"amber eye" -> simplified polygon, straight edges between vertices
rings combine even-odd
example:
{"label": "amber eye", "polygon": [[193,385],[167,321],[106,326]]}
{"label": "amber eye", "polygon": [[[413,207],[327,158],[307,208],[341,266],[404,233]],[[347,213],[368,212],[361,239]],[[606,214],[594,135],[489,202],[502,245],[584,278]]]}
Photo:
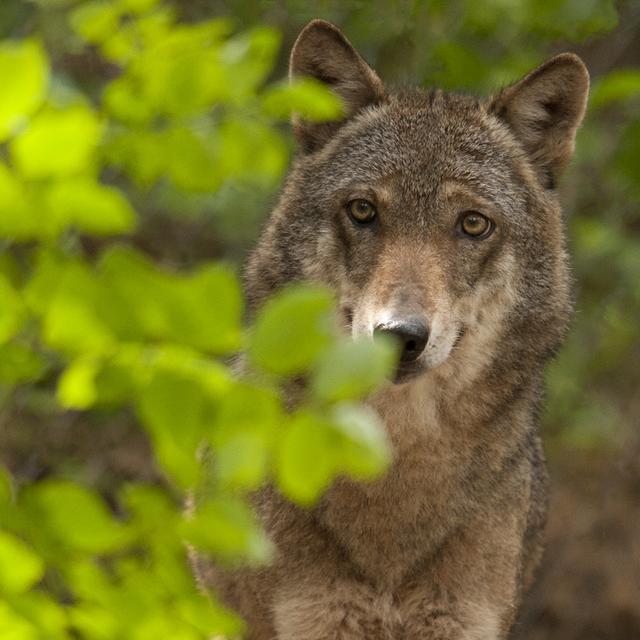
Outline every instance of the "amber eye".
{"label": "amber eye", "polygon": [[367,224],[372,222],[376,216],[376,209],[372,203],[364,199],[355,199],[347,203],[347,210],[350,217],[358,224]]}
{"label": "amber eye", "polygon": [[476,239],[480,239],[488,237],[493,230],[493,224],[491,220],[482,214],[475,211],[464,212],[459,223],[459,228],[465,235]]}

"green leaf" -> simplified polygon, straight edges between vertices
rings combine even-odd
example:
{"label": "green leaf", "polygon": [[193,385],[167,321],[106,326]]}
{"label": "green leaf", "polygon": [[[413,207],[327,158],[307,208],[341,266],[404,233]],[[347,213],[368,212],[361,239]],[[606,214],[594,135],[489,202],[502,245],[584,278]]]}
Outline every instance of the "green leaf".
{"label": "green leaf", "polygon": [[285,495],[299,504],[308,505],[316,501],[329,486],[333,477],[340,473],[345,473],[362,480],[372,479],[384,471],[390,461],[391,455],[384,429],[373,411],[353,405],[341,404],[334,408],[327,417],[308,410],[300,411],[293,415],[281,436],[276,469],[278,485]]}
{"label": "green leaf", "polygon": [[229,268],[223,265],[208,265],[201,268],[185,279],[182,293],[177,302],[181,311],[181,322],[176,337],[185,343],[208,352],[222,354],[236,351],[240,346],[243,299],[241,289],[236,276]]}
{"label": "green leaf", "polygon": [[94,152],[101,138],[103,126],[94,111],[82,104],[65,109],[45,111],[39,114],[19,137],[12,141],[11,150],[14,161],[18,169],[26,178],[33,179],[69,176],[92,169]]}
{"label": "green leaf", "polygon": [[[45,296],[46,305],[43,311],[43,338],[50,347],[69,353],[78,353],[83,351],[104,352],[113,349],[116,339],[108,324],[109,318],[102,314],[101,302],[108,310],[110,301],[106,299],[100,288],[100,284],[86,266],[77,262],[70,262],[58,270],[52,271],[55,279],[51,282],[49,291],[40,291],[39,282],[44,287],[48,281],[46,271],[53,266],[44,261],[42,279],[38,278],[32,281],[30,298],[34,298],[36,290]],[[112,314],[126,313],[126,309],[122,310],[110,307]]]}
{"label": "green leaf", "polygon": [[70,21],[72,26],[76,33],[89,43],[100,43],[117,30],[123,9],[117,2],[113,2],[109,0],[97,0],[92,2],[88,2],[83,4],[71,13]]}
{"label": "green leaf", "polygon": [[29,206],[29,199],[28,194],[23,184],[5,164],[0,163],[0,236],[13,240],[21,240],[38,236],[41,231],[41,221],[34,216],[32,210]]}
{"label": "green leaf", "polygon": [[330,344],[334,327],[333,318],[333,301],[330,293],[325,289],[295,286],[287,289],[268,300],[258,314],[249,344],[249,354],[253,362],[264,370],[278,374],[294,374],[301,373],[312,365],[322,351]]}
{"label": "green leaf", "polygon": [[40,640],[41,637],[36,626],[22,616],[18,614],[10,607],[8,602],[0,600],[0,637],[4,640]]}
{"label": "green leaf", "polygon": [[384,428],[374,411],[366,407],[348,404],[341,404],[334,408],[331,417],[332,428],[338,436],[337,449],[339,453],[339,468],[356,478],[366,480],[374,478],[382,473],[387,467],[391,459],[391,452]]}
{"label": "green leaf", "polygon": [[640,70],[633,69],[619,69],[608,74],[596,83],[591,93],[590,100],[591,106],[596,107],[606,106],[612,103],[626,100],[640,95]]}
{"label": "green leaf", "polygon": [[272,546],[261,530],[258,522],[251,508],[241,500],[227,496],[209,500],[197,509],[193,517],[183,522],[181,532],[185,539],[199,549],[213,553],[221,560],[234,563],[241,561],[253,564],[263,564],[269,561],[273,551]]}
{"label": "green leaf", "polygon": [[211,457],[216,481],[231,489],[255,489],[265,480],[276,433],[281,423],[285,418],[279,397],[274,391],[237,382],[221,398],[214,427],[207,438],[212,447]]}
{"label": "green leaf", "polygon": [[[27,593],[12,597],[12,603],[19,614],[37,626],[39,633],[38,638],[47,638],[47,640],[68,640],[66,608],[44,593],[33,590]],[[0,637],[5,638],[4,633]]]}
{"label": "green leaf", "polygon": [[337,457],[333,449],[330,427],[327,421],[310,412],[297,412],[285,427],[281,438],[276,469],[278,485],[286,496],[303,505],[309,505],[316,501],[329,485],[336,467]]}
{"label": "green leaf", "polygon": [[11,476],[8,470],[4,466],[0,465],[0,503],[7,503],[11,501],[13,497],[13,485]]}
{"label": "green leaf", "polygon": [[32,347],[24,343],[16,341],[12,341],[5,344],[0,347],[0,382],[7,384],[18,384],[28,382],[34,382],[40,378],[46,370],[47,366],[46,362],[41,354]]}
{"label": "green leaf", "polygon": [[44,565],[41,559],[20,540],[0,529],[0,592],[7,594],[24,592],[31,588],[34,584],[40,580],[44,572]]}
{"label": "green leaf", "polygon": [[344,114],[344,107],[339,97],[328,89],[324,84],[311,78],[299,78],[289,83],[281,83],[269,88],[263,93],[262,100],[263,108],[267,114],[278,118],[287,119],[294,113],[303,118],[310,121],[319,122],[338,119]]}
{"label": "green leaf", "polygon": [[20,330],[24,317],[24,307],[20,296],[5,276],[0,273],[0,344],[4,343],[16,334]]}
{"label": "green leaf", "polygon": [[168,371],[158,371],[148,386],[141,394],[138,401],[138,411],[144,424],[150,433],[156,455],[163,467],[179,485],[186,488],[195,485],[199,475],[198,465],[196,463],[196,452],[213,422],[214,401],[195,381],[177,373]]}
{"label": "green leaf", "polygon": [[120,8],[124,11],[140,14],[147,12],[155,8],[159,4],[159,0],[118,0]]}
{"label": "green leaf", "polygon": [[121,191],[113,187],[106,186],[85,178],[56,181],[45,194],[45,200],[50,218],[50,224],[59,232],[70,226],[74,226],[83,231],[93,235],[104,235],[124,233],[130,231],[134,228],[136,220],[135,212]]}
{"label": "green leaf", "polygon": [[92,553],[103,553],[117,550],[126,544],[128,537],[122,525],[113,518],[98,495],[85,487],[64,480],[47,480],[31,488],[32,493],[29,497],[29,503],[36,506],[41,517],[41,525],[53,533],[61,544],[78,551]]}
{"label": "green leaf", "polygon": [[395,345],[389,342],[380,340],[373,341],[369,340],[347,340],[337,344],[323,354],[314,373],[312,381],[312,389],[316,396],[324,401],[333,402],[364,397],[382,383],[395,366],[397,359],[397,350]]}
{"label": "green leaf", "polygon": [[96,378],[99,368],[99,363],[95,358],[84,356],[74,360],[67,367],[58,382],[57,397],[61,405],[66,408],[79,410],[88,408],[94,404],[97,398],[96,383]]}
{"label": "green leaf", "polygon": [[47,58],[41,46],[36,42],[29,40],[19,42],[6,41],[0,44],[0,76],[2,80],[2,99],[0,103],[0,142],[4,141],[18,130],[38,108],[44,99],[49,77],[49,66]]}

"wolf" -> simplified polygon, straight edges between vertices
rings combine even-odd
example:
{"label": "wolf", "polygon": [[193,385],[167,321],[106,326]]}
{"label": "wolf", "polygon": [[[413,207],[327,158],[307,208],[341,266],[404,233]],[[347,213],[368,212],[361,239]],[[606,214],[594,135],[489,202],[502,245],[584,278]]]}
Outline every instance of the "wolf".
{"label": "wolf", "polygon": [[492,97],[482,99],[435,90],[389,90],[336,26],[316,19],[301,31],[290,56],[290,76],[316,78],[341,98],[346,108],[339,122],[314,123],[295,116],[293,128],[299,147],[279,200],[246,267],[246,295],[255,310],[276,290],[293,281],[321,282],[335,290],[345,328],[355,336],[393,335],[402,351],[394,378],[368,401],[386,426],[394,458],[385,476],[366,484],[340,477],[312,509],[298,508],[270,487],[260,492],[255,506],[277,550],[274,564],[265,569],[225,570],[196,558],[200,582],[246,618],[250,640],[493,640],[506,638],[541,554],[548,479],[538,429],[545,365],[560,347],[571,314],[570,275],[556,184],[573,151],[576,133],[585,112],[590,75],[576,54],[561,53]]}

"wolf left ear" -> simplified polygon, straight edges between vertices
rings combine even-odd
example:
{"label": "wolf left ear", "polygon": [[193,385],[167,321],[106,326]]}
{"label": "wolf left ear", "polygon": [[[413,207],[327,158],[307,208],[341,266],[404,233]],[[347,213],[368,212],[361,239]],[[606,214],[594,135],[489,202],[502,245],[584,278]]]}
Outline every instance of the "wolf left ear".
{"label": "wolf left ear", "polygon": [[302,30],[293,47],[290,58],[289,73],[290,78],[305,76],[314,78],[325,84],[344,101],[345,113],[341,120],[322,123],[314,123],[307,121],[294,115],[292,123],[295,134],[303,151],[312,152],[324,145],[346,121],[366,106],[380,102],[385,94],[381,80],[357,52],[338,28],[332,24],[323,20],[313,20]]}
{"label": "wolf left ear", "polygon": [[577,129],[581,123],[585,112],[589,87],[589,74],[582,60],[574,54],[564,53],[552,58],[529,74],[525,78],[504,90],[491,101],[489,110],[508,124],[527,152],[543,183],[548,188],[554,188],[558,178],[573,154]]}

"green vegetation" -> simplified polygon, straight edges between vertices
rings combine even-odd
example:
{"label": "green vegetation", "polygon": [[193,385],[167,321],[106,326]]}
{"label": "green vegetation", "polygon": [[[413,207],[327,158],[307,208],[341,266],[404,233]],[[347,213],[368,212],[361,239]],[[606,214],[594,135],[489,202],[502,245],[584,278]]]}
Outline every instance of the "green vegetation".
{"label": "green vegetation", "polygon": [[[300,505],[312,504],[338,473],[368,479],[384,470],[389,454],[380,425],[358,402],[383,379],[394,358],[389,346],[346,342],[338,337],[332,296],[322,289],[293,287],[268,303],[249,327],[245,323],[236,265],[255,236],[290,159],[292,144],[285,124],[293,110],[318,121],[338,116],[342,105],[321,87],[311,82],[285,83],[280,33],[290,38],[306,20],[319,15],[341,24],[385,79],[487,92],[522,74],[542,60],[556,40],[582,41],[616,27],[616,11],[609,0],[546,1],[323,2],[316,9],[295,0],[274,3],[233,0],[230,15],[217,12],[218,3],[147,0],[4,0],[0,9],[0,79],[0,398],[5,416],[1,429],[29,432],[25,414],[44,424],[72,415],[83,423],[87,441],[115,415],[140,429],[153,454],[153,469],[145,478],[103,477],[78,459],[55,459],[31,475],[7,452],[0,465],[0,636],[3,640],[152,638],[197,639],[241,632],[241,621],[198,593],[186,560],[185,541],[228,563],[268,563],[271,550],[247,504],[247,494],[269,480]],[[578,213],[569,222],[578,280],[578,316],[567,348],[550,373],[550,409],[545,423],[555,447],[615,447],[637,418],[638,316],[640,312],[640,171],[636,156],[640,143],[640,71],[630,66],[596,78],[589,121],[580,135],[578,161],[564,186],[568,208]],[[304,400],[294,412],[285,407],[280,389],[300,375],[310,380]],[[246,352],[245,377],[237,378],[227,363],[239,351]],[[194,517],[183,516],[185,497],[196,492],[200,505]]]}

